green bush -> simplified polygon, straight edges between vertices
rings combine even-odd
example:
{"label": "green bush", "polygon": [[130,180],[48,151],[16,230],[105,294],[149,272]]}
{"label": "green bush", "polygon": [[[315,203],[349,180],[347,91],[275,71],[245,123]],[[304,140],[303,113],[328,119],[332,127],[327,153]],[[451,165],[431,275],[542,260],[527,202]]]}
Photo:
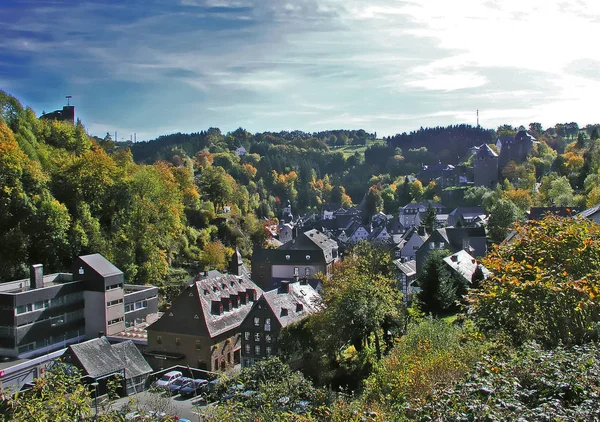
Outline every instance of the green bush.
{"label": "green bush", "polygon": [[405,410],[407,417],[414,420],[530,420],[543,421],[576,420],[581,421],[598,420],[600,416],[600,349],[594,344],[546,350],[534,343],[528,343],[521,348],[508,354],[486,357],[477,363],[473,371],[461,381],[448,388],[438,389],[426,404],[409,406]]}

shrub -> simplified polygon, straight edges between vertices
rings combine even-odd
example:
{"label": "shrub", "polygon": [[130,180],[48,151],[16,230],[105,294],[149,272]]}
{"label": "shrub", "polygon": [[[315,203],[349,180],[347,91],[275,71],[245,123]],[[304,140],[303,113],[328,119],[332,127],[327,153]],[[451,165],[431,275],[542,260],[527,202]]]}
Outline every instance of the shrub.
{"label": "shrub", "polygon": [[404,337],[400,339],[389,355],[380,364],[366,381],[365,399],[370,402],[377,401],[395,406],[400,406],[409,401],[425,402],[435,389],[445,385],[460,378],[469,370],[479,354],[480,348],[460,329],[449,325],[443,321],[428,318],[418,325],[413,326]]}

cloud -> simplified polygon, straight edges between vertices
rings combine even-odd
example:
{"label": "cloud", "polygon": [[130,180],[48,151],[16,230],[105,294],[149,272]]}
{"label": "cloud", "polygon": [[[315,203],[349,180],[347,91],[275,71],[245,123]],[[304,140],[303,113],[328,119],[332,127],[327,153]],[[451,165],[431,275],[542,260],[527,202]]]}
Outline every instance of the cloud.
{"label": "cloud", "polygon": [[530,118],[552,126],[558,120],[593,119],[594,104],[599,92],[599,65],[590,42],[599,31],[600,2],[583,0],[577,4],[537,0],[460,0],[453,2],[429,0],[295,0],[184,0],[169,3],[158,0],[55,2],[42,6],[9,0],[0,7],[0,48],[3,52],[0,81],[26,103],[39,110],[57,108],[64,95],[70,93],[85,124],[102,135],[116,127],[153,138],[166,130],[191,131],[219,125],[225,131],[245,125],[252,131],[287,129],[317,130],[348,125],[387,135],[424,126],[475,122],[475,110],[479,109],[483,124],[527,124]]}

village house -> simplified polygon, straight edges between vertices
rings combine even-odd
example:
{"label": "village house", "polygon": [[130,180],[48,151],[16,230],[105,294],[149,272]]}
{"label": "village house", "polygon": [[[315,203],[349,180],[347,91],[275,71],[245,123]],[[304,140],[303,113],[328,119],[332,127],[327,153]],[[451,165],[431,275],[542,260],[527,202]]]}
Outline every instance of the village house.
{"label": "village house", "polygon": [[148,327],[148,346],[146,354],[148,361],[154,369],[160,369],[176,365],[184,365],[200,369],[216,371],[225,370],[241,363],[241,348],[240,325],[249,313],[253,303],[262,294],[262,290],[250,280],[240,261],[239,253],[235,253],[230,269],[237,267],[234,273],[210,277],[199,276],[183,290],[160,319]]}
{"label": "village house", "polygon": [[279,354],[279,336],[281,329],[293,323],[297,322],[322,309],[321,299],[318,293],[307,283],[306,279],[295,278],[293,282],[285,280],[281,282],[279,288],[263,293],[253,305],[249,313],[241,325],[242,339],[242,366],[250,366],[263,359]]}
{"label": "village house", "polygon": [[315,275],[319,273],[328,274],[333,263],[339,260],[339,248],[337,242],[331,239],[326,235],[312,228],[312,230],[307,231],[276,249],[255,249],[252,258],[252,273],[251,277],[261,289],[266,290],[277,288],[281,280],[288,280],[296,276],[308,278],[313,287],[317,287]]}

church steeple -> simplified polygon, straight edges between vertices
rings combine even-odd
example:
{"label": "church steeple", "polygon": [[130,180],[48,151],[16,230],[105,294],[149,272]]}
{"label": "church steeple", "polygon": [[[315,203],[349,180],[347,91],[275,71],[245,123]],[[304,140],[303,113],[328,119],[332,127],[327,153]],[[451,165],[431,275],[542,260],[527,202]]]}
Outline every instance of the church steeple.
{"label": "church steeple", "polygon": [[243,262],[242,257],[238,249],[236,247],[236,249],[230,260],[228,270],[229,274],[240,276],[243,274]]}

